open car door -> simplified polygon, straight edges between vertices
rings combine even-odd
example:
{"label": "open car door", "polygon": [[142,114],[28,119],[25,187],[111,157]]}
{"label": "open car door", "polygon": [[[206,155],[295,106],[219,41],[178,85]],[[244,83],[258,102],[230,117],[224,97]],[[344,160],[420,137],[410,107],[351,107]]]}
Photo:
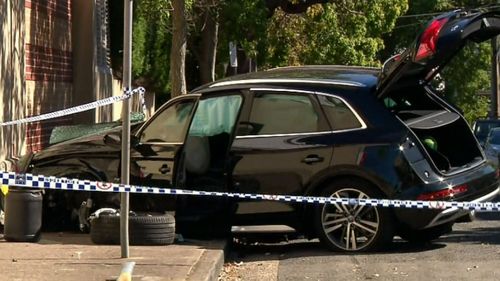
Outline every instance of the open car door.
{"label": "open car door", "polygon": [[441,15],[435,18],[428,23],[422,33],[418,35],[417,39],[406,51],[399,55],[395,56],[385,63],[381,75],[377,89],[377,96],[382,99],[391,91],[402,86],[417,82],[429,82],[439,70],[447,64],[464,46],[469,39],[475,42],[481,42],[500,34],[500,11],[476,10],[456,10]]}

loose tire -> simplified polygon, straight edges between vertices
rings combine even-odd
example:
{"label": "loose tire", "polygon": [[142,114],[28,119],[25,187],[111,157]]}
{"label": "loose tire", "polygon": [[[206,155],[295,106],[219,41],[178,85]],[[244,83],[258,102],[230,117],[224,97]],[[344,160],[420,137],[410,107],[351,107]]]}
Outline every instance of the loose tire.
{"label": "loose tire", "polygon": [[[131,215],[129,218],[129,241],[131,245],[167,245],[173,243],[175,236],[175,218],[170,215]],[[98,244],[120,244],[120,216],[107,214],[102,214],[98,217],[91,220],[90,236],[93,243]]]}
{"label": "loose tire", "polygon": [[[315,214],[315,224],[317,233],[321,241],[331,250],[351,252],[369,251],[378,250],[391,244],[394,234],[394,222],[392,212],[387,208],[355,205],[357,206],[334,204],[325,204],[317,208]],[[382,198],[381,193],[373,186],[361,180],[346,180],[333,182],[322,191],[321,195],[327,197],[368,199],[371,198]]]}
{"label": "loose tire", "polygon": [[425,229],[415,230],[416,229],[411,229],[403,225],[398,231],[398,235],[403,239],[411,243],[419,244],[423,244],[428,243],[439,238],[439,237],[452,231],[453,222],[450,222],[433,227]]}

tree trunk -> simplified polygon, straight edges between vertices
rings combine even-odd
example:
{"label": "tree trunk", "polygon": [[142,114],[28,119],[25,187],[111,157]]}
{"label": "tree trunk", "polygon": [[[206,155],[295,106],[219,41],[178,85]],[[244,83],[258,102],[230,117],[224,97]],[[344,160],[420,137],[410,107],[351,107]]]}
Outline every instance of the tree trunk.
{"label": "tree trunk", "polygon": [[201,37],[200,64],[200,79],[202,84],[213,82],[215,79],[215,72],[216,56],[218,40],[218,36],[219,22],[218,13],[216,8],[207,8],[204,13],[204,29],[202,30]]}
{"label": "tree trunk", "polygon": [[179,95],[187,93],[185,71],[185,66],[187,38],[187,27],[185,15],[185,5],[184,0],[172,0],[173,11],[172,18],[173,22],[172,45],[170,56],[170,63],[171,97],[175,97]]}

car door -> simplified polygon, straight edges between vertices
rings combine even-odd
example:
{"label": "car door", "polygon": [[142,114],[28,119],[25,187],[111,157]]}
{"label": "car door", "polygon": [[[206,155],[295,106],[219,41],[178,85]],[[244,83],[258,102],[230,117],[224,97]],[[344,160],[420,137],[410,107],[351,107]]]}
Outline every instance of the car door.
{"label": "car door", "polygon": [[[329,166],[333,150],[330,145],[321,145],[320,137],[330,133],[330,128],[320,109],[318,102],[311,92],[287,89],[259,88],[250,89],[249,98],[243,111],[236,136],[231,147],[230,154],[232,165],[232,188],[235,192],[267,194],[296,195],[302,195],[312,176]],[[236,207],[236,224],[263,224],[271,222],[262,219],[278,219],[280,215],[286,215],[294,211],[293,205],[272,201],[239,201]]]}
{"label": "car door", "polygon": [[159,187],[171,187],[175,184],[173,179],[177,168],[176,161],[183,146],[184,141],[192,116],[198,96],[194,95],[188,95],[170,101],[156,112],[153,116],[138,132],[136,136],[139,142],[132,147],[131,160],[131,182],[134,184]]}
{"label": "car door", "polygon": [[[198,103],[189,128],[180,161],[177,175],[178,183],[183,189],[210,191],[228,191],[228,157],[229,147],[233,139],[235,126],[238,120],[241,106],[244,100],[242,93],[238,90],[229,90],[227,91],[220,91],[203,94]],[[231,205],[228,198],[209,196],[178,196],[176,204],[176,226],[179,232],[185,234],[216,235],[221,232],[225,233],[229,228],[231,213],[229,209]]]}

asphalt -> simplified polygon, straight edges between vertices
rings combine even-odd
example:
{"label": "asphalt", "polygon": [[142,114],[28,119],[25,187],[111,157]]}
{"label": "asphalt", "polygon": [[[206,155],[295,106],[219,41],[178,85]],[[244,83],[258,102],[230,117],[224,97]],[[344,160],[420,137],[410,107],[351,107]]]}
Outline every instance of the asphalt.
{"label": "asphalt", "polygon": [[122,259],[120,246],[94,245],[90,240],[90,235],[70,233],[43,233],[38,243],[6,242],[0,233],[0,280],[16,281],[21,280],[83,280],[87,281],[94,280],[117,280],[125,263],[130,262],[135,262],[131,280],[155,281],[166,280],[208,281],[217,280],[224,263],[224,251],[227,242],[221,240],[215,241],[186,240],[165,246],[130,246],[130,258]]}

